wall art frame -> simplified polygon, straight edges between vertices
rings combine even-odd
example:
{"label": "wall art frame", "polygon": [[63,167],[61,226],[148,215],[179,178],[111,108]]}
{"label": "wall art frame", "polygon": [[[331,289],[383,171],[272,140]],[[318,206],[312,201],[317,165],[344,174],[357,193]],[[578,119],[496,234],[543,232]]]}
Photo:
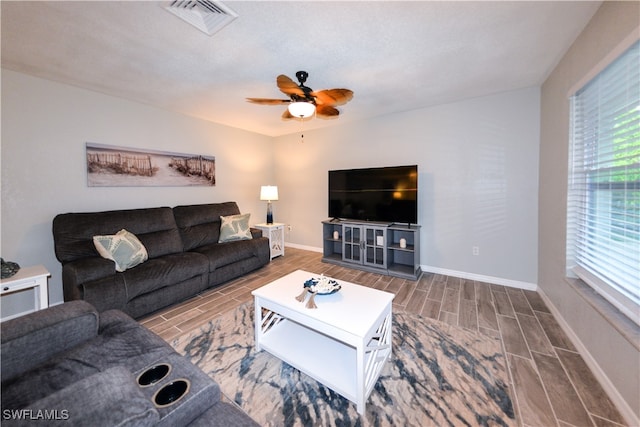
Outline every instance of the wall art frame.
{"label": "wall art frame", "polygon": [[86,146],[87,186],[92,187],[135,187],[158,186],[215,186],[215,156],[179,153],[117,146],[87,142]]}

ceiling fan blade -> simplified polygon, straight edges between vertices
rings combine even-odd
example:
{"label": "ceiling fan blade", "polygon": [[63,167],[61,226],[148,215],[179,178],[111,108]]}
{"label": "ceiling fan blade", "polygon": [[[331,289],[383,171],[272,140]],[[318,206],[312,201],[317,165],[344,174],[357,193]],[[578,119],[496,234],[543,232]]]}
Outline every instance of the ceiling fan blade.
{"label": "ceiling fan blade", "polygon": [[318,104],[316,108],[316,115],[320,117],[329,118],[338,116],[341,113],[337,109],[329,105],[322,105]]}
{"label": "ceiling fan blade", "polygon": [[280,90],[284,93],[288,95],[296,95],[304,97],[305,95],[304,91],[291,79],[285,75],[279,75],[277,78],[277,85]]}
{"label": "ceiling fan blade", "polygon": [[315,97],[317,105],[324,105],[333,106],[346,104],[348,102],[353,98],[353,91],[346,89],[335,89],[321,90],[316,92],[312,92],[311,95]]}
{"label": "ceiling fan blade", "polygon": [[255,98],[246,98],[247,101],[252,103],[266,105],[276,105],[287,104],[291,102],[290,98],[285,100],[279,99]]}

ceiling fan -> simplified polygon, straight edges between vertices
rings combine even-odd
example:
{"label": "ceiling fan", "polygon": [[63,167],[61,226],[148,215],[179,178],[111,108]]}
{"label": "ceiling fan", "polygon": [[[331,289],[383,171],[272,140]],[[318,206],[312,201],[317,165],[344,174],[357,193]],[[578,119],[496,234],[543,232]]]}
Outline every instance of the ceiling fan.
{"label": "ceiling fan", "polygon": [[258,104],[267,105],[273,105],[288,104],[288,107],[282,115],[282,119],[288,119],[297,118],[302,119],[310,117],[315,113],[319,118],[334,118],[340,114],[339,110],[334,107],[345,104],[353,98],[353,91],[346,89],[331,89],[315,91],[305,85],[308,75],[307,71],[299,71],[295,74],[300,84],[297,84],[290,78],[284,75],[279,75],[276,80],[278,88],[285,94],[291,98],[289,99],[247,98],[247,101]]}

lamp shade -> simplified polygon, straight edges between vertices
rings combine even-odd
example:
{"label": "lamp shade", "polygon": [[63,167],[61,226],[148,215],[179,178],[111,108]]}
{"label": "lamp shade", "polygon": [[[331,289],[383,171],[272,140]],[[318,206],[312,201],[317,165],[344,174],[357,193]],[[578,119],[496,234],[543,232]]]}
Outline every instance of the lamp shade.
{"label": "lamp shade", "polygon": [[288,105],[288,109],[291,115],[295,117],[301,118],[305,118],[310,117],[314,114],[316,108],[314,104],[309,102],[293,102]]}
{"label": "lamp shade", "polygon": [[260,196],[260,200],[273,201],[277,201],[278,199],[278,190],[277,186],[261,186]]}

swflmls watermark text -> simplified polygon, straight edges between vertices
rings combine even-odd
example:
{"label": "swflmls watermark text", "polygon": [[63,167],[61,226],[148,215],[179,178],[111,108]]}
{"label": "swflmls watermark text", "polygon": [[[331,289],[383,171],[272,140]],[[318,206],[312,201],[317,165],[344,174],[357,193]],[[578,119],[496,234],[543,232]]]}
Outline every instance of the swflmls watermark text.
{"label": "swflmls watermark text", "polygon": [[7,420],[34,420],[32,421],[41,420],[47,421],[56,420],[69,420],[69,411],[65,409],[59,410],[45,410],[23,409],[12,410],[6,409],[2,411],[2,419]]}

